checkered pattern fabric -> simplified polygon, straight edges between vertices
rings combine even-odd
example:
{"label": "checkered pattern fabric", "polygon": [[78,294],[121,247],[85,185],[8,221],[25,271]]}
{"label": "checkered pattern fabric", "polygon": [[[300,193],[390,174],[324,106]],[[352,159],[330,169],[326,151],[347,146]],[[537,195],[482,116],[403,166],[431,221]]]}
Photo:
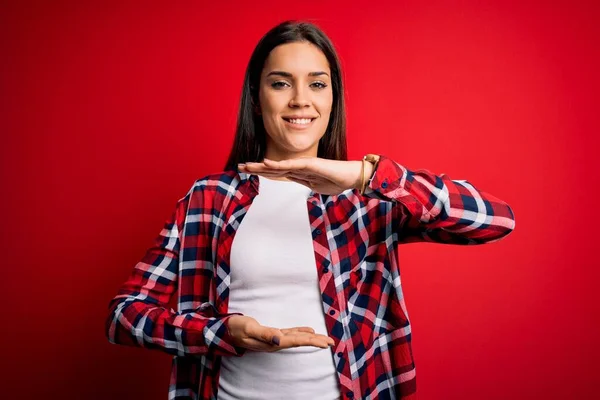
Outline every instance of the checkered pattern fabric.
{"label": "checkered pattern fabric", "polygon": [[[325,195],[311,191],[307,203],[324,316],[329,335],[336,341],[331,354],[338,372],[341,399],[409,399],[416,390],[415,367],[411,346],[411,327],[405,305],[398,262],[398,244],[419,242],[473,245],[498,241],[514,229],[514,216],[510,207],[503,201],[477,189],[466,180],[452,180],[446,175],[437,176],[426,170],[410,170],[384,155],[380,155],[380,161],[363,195],[353,188],[336,195]],[[168,399],[216,399],[221,357],[242,356],[246,350],[233,345],[225,323],[233,314],[228,312],[230,273],[230,251],[235,233],[259,190],[258,176],[236,170],[229,170],[198,179],[183,198],[179,200],[158,236],[109,305],[106,332],[109,342],[161,350],[174,355]],[[168,309],[168,303],[175,294],[178,310]]]}

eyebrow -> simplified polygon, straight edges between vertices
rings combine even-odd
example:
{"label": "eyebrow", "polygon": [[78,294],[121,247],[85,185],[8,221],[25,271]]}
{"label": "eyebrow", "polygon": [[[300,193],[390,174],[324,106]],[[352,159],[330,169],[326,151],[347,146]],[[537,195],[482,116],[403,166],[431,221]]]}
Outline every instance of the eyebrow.
{"label": "eyebrow", "polygon": [[[266,76],[268,77],[272,75],[277,75],[291,78],[293,75],[291,73],[283,71],[272,71]],[[307,75],[310,76],[316,76],[325,75],[329,76],[330,75],[323,71],[317,71],[315,72],[311,72]]]}

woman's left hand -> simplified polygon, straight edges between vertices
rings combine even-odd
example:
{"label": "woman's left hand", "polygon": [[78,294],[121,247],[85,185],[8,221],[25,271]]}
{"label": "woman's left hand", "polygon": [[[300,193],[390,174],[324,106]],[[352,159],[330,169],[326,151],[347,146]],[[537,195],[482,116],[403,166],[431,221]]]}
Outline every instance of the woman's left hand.
{"label": "woman's left hand", "polygon": [[[338,194],[348,189],[355,188],[360,190],[361,176],[362,161],[347,161],[333,160],[315,157],[300,157],[300,158],[277,161],[271,160],[265,158],[262,162],[240,164],[239,169],[244,172],[260,175],[269,178],[278,178],[285,177],[292,181],[300,183],[319,193],[331,195]],[[365,176],[369,177],[372,171],[372,167],[371,163],[366,163],[367,172]]]}

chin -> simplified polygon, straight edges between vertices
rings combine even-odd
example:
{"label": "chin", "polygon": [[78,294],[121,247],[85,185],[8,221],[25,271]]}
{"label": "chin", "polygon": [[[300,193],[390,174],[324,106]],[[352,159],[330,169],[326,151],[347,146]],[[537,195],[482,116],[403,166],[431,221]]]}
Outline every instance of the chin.
{"label": "chin", "polygon": [[298,149],[307,149],[312,147],[318,144],[319,138],[311,135],[306,135],[304,136],[295,134],[291,136],[286,136],[286,141],[289,146]]}

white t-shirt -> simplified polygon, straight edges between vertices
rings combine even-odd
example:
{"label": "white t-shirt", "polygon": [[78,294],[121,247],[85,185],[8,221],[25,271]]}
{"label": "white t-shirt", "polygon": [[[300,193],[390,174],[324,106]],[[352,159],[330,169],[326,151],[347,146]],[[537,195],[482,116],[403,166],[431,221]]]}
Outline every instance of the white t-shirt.
{"label": "white t-shirt", "polygon": [[[260,190],[237,230],[232,245],[230,262],[231,268],[231,279],[228,312],[238,312],[256,319],[261,325],[279,328],[302,326],[312,327],[317,334],[327,334],[309,221],[307,202],[311,189],[296,182],[275,180],[259,176]],[[218,395],[218,400],[286,399],[337,400],[340,394],[331,348],[324,349],[311,346],[302,346],[273,352],[257,352],[249,350],[241,357],[222,356]]]}

